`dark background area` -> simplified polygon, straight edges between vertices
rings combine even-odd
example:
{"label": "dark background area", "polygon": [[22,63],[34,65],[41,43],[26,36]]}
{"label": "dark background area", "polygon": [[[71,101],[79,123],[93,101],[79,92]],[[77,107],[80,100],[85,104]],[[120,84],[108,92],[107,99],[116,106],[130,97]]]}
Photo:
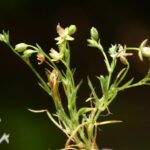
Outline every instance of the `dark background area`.
{"label": "dark background area", "polygon": [[[77,81],[83,78],[84,82],[79,93],[78,104],[83,105],[85,99],[90,93],[86,83],[87,74],[91,77],[97,88],[99,88],[98,82],[94,77],[102,73],[106,74],[102,57],[99,54],[97,50],[87,47],[86,39],[89,38],[89,31],[92,26],[94,26],[99,30],[102,43],[106,49],[112,44],[118,43],[129,46],[139,46],[142,41],[147,38],[150,38],[150,17],[149,4],[145,1],[140,2],[133,0],[134,1],[92,0],[93,1],[87,0],[42,0],[0,0],[0,31],[9,29],[11,41],[14,45],[21,42],[25,42],[33,45],[37,43],[41,45],[47,53],[51,47],[56,47],[54,39],[57,35],[55,30],[58,23],[65,27],[75,23],[78,29],[75,35],[75,41],[71,43],[72,63],[72,67],[77,68],[76,77]],[[0,138],[3,133],[10,133],[10,144],[4,143],[0,144],[0,150],[46,150],[49,148],[55,150],[63,147],[66,139],[66,137],[50,122],[45,114],[35,114],[28,111],[27,108],[40,109],[46,108],[50,110],[54,110],[52,101],[37,84],[37,80],[35,76],[23,62],[11,52],[5,44],[0,43],[0,117],[2,121],[0,124]],[[113,114],[111,117],[103,119],[114,119],[123,120],[123,123],[119,124],[108,125],[101,128],[97,141],[101,147],[108,147],[114,150],[146,150],[150,149],[150,121],[149,117],[150,111],[149,107],[150,103],[150,98],[149,87],[144,86],[125,91],[119,94],[115,101],[111,104],[110,109]],[[139,62],[136,54],[134,58],[129,58],[132,68],[128,77],[136,76],[136,80],[142,78],[150,64],[146,59],[144,62]]]}

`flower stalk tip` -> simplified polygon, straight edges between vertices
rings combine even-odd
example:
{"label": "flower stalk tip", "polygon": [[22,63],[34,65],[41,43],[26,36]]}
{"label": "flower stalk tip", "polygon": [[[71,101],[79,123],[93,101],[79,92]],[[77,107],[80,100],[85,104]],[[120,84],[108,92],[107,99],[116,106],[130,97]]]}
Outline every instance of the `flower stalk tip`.
{"label": "flower stalk tip", "polygon": [[91,38],[95,40],[96,42],[99,38],[99,34],[96,28],[94,27],[92,27],[90,32],[91,34]]}
{"label": "flower stalk tip", "polygon": [[76,31],[77,29],[75,25],[71,25],[67,28],[65,29],[68,29],[68,33],[69,35],[73,35]]}

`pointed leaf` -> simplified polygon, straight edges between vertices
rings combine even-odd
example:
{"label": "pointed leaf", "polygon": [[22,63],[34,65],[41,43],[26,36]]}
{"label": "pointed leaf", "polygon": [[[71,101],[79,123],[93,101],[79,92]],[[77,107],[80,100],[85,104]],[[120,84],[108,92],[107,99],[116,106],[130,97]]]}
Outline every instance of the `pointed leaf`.
{"label": "pointed leaf", "polygon": [[92,84],[92,83],[88,77],[88,84],[94,97],[97,102],[99,101],[99,99],[96,93]]}
{"label": "pointed leaf", "polygon": [[126,88],[133,82],[134,78],[131,79],[119,88],[119,90],[124,90]]}
{"label": "pointed leaf", "polygon": [[100,77],[97,77],[100,81],[103,94],[106,96],[107,96],[108,92],[107,86],[108,80],[108,76],[104,77],[102,74]]}

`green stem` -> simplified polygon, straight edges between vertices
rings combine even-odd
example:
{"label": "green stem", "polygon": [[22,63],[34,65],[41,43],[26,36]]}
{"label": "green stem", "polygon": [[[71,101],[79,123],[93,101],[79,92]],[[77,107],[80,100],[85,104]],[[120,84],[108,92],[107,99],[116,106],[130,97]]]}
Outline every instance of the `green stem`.
{"label": "green stem", "polygon": [[47,93],[51,95],[50,92],[51,94],[51,92],[48,86],[43,79],[39,74],[33,67],[29,62],[30,61],[27,61],[24,59],[22,57],[19,53],[15,51],[15,50],[11,45],[9,42],[8,45],[13,52],[21,59],[25,62],[34,73],[42,84],[42,86],[43,84],[46,89]]}
{"label": "green stem", "polygon": [[132,50],[139,51],[141,49],[139,48],[132,47],[128,47],[124,49],[127,50]]}
{"label": "green stem", "polygon": [[105,52],[104,51],[103,47],[99,44],[98,43],[97,47],[101,52],[103,54],[105,61],[108,72],[110,71],[110,64],[107,56]]}
{"label": "green stem", "polygon": [[117,86],[120,84],[127,74],[130,68],[130,64],[128,62],[127,67],[121,78],[117,83]]}
{"label": "green stem", "polygon": [[[129,85],[126,87],[122,89],[121,87],[117,90],[121,91],[122,91],[122,90],[134,87],[141,86],[142,85],[146,85],[147,83],[146,82],[150,80],[150,76],[149,78],[150,74],[150,70],[149,68],[147,75],[142,79],[136,83]],[[148,80],[147,81],[147,79],[148,79]]]}
{"label": "green stem", "polygon": [[[38,47],[37,47],[30,45],[30,47],[38,51],[38,52],[43,54],[52,65],[56,70],[60,73],[59,69],[58,68],[55,64],[50,58],[43,50],[38,44]],[[61,75],[62,74],[60,74],[60,75]]]}
{"label": "green stem", "polygon": [[[15,51],[15,50],[9,42],[8,44],[7,44],[14,53],[28,65],[29,67],[37,77],[44,87],[47,93],[52,96],[51,90],[50,89],[47,84],[40,75],[34,68],[29,61],[30,60],[27,61],[24,59],[22,57],[19,53]],[[70,122],[69,119],[66,118],[68,118],[67,115],[64,110],[62,106],[63,105],[58,104],[56,99],[55,101],[54,99],[54,103],[57,111],[58,110],[59,110],[59,114],[61,114],[60,117],[61,115],[61,119],[65,121],[65,125],[66,123],[69,127]]]}
{"label": "green stem", "polygon": [[109,90],[111,81],[112,75],[115,69],[117,63],[117,59],[115,58],[113,58],[111,65],[111,66],[108,73],[109,73],[108,78],[107,86],[107,90]]}
{"label": "green stem", "polygon": [[117,94],[116,92],[110,100],[104,100],[105,102],[103,107],[104,107],[102,110],[100,109],[99,108],[94,118],[95,123],[97,121],[100,114],[102,112],[105,110],[107,109],[105,108],[109,108],[108,107],[117,95]]}

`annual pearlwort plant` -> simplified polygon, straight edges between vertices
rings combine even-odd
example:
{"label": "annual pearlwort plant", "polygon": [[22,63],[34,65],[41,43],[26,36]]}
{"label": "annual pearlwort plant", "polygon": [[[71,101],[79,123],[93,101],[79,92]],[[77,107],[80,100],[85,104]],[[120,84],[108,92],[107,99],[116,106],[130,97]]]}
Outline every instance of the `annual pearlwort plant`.
{"label": "annual pearlwort plant", "polygon": [[[69,43],[75,39],[71,36],[76,32],[76,25],[70,25],[69,27],[63,28],[58,24],[56,30],[57,28],[58,37],[54,38],[57,42],[57,49],[51,48],[48,54],[37,44],[36,46],[31,45],[24,43],[17,44],[15,47],[12,46],[9,39],[9,32],[3,32],[0,36],[0,41],[6,43],[14,53],[24,61],[34,73],[37,77],[39,81],[39,86],[50,96],[54,103],[56,110],[54,115],[49,111],[47,109],[43,110],[36,110],[28,109],[31,111],[36,113],[45,112],[51,121],[61,130],[65,133],[68,138],[65,145],[64,150],[74,149],[91,150],[99,150],[99,149],[96,143],[97,131],[98,127],[103,125],[113,123],[118,123],[122,121],[116,120],[100,121],[100,115],[105,111],[109,112],[109,106],[116,97],[119,92],[133,87],[144,85],[150,85],[150,66],[147,73],[140,81],[135,82],[133,78],[126,82],[126,84],[124,80],[130,68],[130,64],[127,57],[133,55],[132,51],[136,51],[138,54],[140,62],[146,57],[150,60],[150,47],[147,46],[147,40],[144,40],[139,47],[131,47],[123,46],[119,44],[112,45],[108,50],[104,50],[99,37],[99,34],[96,28],[92,27],[90,31],[90,37],[87,41],[89,46],[97,49],[103,56],[106,67],[108,74],[105,76],[100,74],[97,78],[99,81],[101,88],[102,94],[99,98],[94,86],[89,78],[87,80],[88,85],[91,91],[90,97],[89,97],[84,101],[90,104],[88,107],[77,108],[77,94],[79,89],[82,82],[76,84],[74,77],[75,69],[70,68],[70,60],[71,60]],[[47,80],[43,77],[39,73],[32,64],[30,60],[32,55],[36,55],[37,61],[38,66],[44,64],[48,66],[45,69],[45,73]],[[62,96],[60,92],[60,86],[61,86],[65,95],[65,101],[67,101],[67,111],[62,102]],[[120,69],[117,74],[118,75],[114,74],[119,58],[119,62],[123,63],[123,68]],[[64,65],[63,70],[59,64]]]}

